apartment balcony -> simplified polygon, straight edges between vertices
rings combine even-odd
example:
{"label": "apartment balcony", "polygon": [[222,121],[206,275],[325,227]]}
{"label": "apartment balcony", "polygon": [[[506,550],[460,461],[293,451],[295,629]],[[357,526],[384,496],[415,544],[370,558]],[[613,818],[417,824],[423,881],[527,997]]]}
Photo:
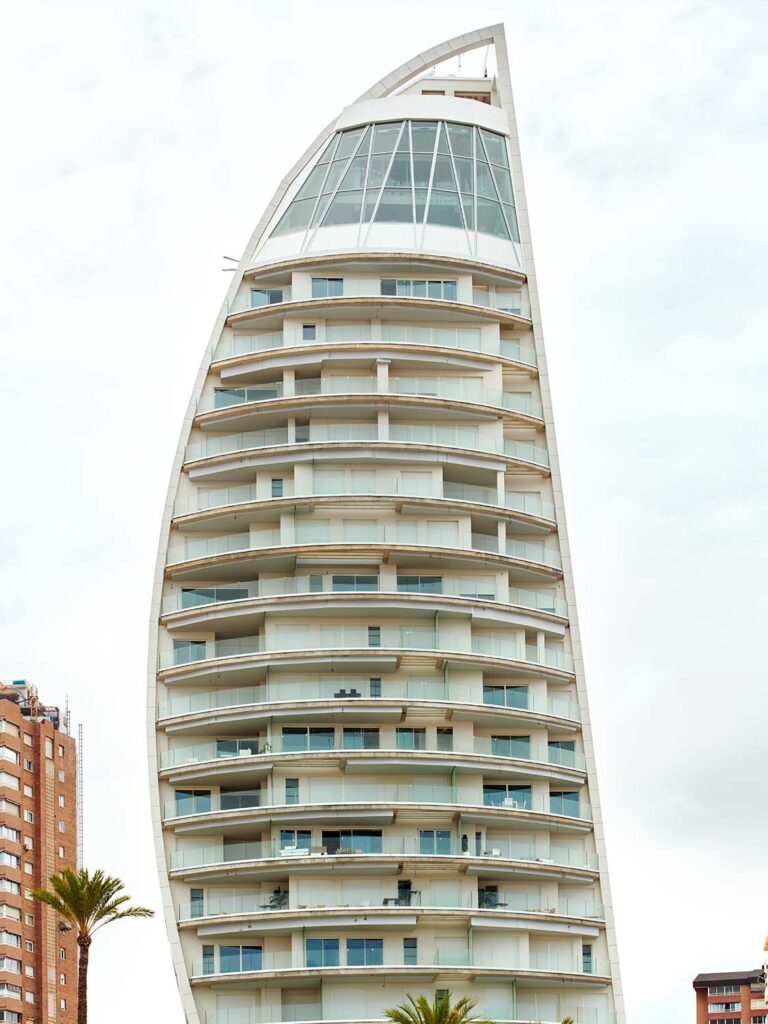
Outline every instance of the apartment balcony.
{"label": "apartment balcony", "polygon": [[234,759],[304,754],[343,756],[362,752],[367,756],[379,753],[406,755],[410,753],[449,755],[458,762],[465,754],[500,760],[526,761],[584,772],[586,767],[584,755],[574,750],[531,744],[527,738],[488,737],[472,737],[468,750],[453,744],[449,746],[410,745],[398,739],[382,737],[378,745],[362,747],[342,736],[329,734],[321,746],[298,745],[295,741],[276,736],[272,739],[228,739],[194,744],[162,751],[160,757],[160,770]]}
{"label": "apartment balcony", "polygon": [[487,911],[508,915],[546,915],[547,917],[602,921],[605,913],[602,904],[588,899],[559,898],[550,902],[517,891],[500,889],[491,894],[481,892],[461,893],[451,896],[425,889],[412,890],[404,894],[394,889],[388,896],[376,897],[374,884],[370,881],[367,888],[362,888],[359,894],[350,894],[345,903],[326,902],[330,898],[326,892],[320,891],[316,894],[317,903],[312,901],[291,905],[289,890],[276,889],[269,895],[260,893],[217,898],[209,896],[202,901],[184,902],[177,906],[178,920],[184,922],[198,921],[205,918],[258,917],[265,914],[279,914],[289,919],[306,911],[370,910],[385,911],[396,917],[398,911],[403,910],[468,912]]}
{"label": "apartment balcony", "polygon": [[428,349],[456,350],[498,357],[531,369],[537,367],[537,356],[534,347],[512,339],[488,339],[478,328],[464,327],[428,327],[412,324],[399,324],[385,323],[375,326],[368,323],[328,325],[321,336],[307,339],[290,337],[281,330],[270,330],[249,334],[236,334],[220,342],[214,355],[214,362],[283,349],[289,352],[296,348],[302,348],[332,345],[388,344]]}
{"label": "apartment balcony", "polygon": [[345,499],[374,497],[400,500],[404,498],[421,503],[438,503],[446,502],[488,506],[554,522],[555,518],[554,506],[534,495],[507,491],[501,500],[496,488],[454,483],[446,481],[440,491],[433,488],[416,489],[412,484],[398,482],[389,488],[373,486],[370,490],[361,490],[346,483],[344,473],[339,473],[337,481],[318,483],[307,489],[296,491],[292,481],[284,481],[281,494],[266,496],[255,483],[226,487],[200,487],[195,496],[176,501],[173,515],[180,516],[260,502],[280,502],[292,498],[319,498],[340,497]]}
{"label": "apartment balcony", "polygon": [[218,640],[175,640],[173,649],[159,656],[159,669],[164,670],[207,662],[254,655],[331,650],[366,650],[378,653],[387,650],[427,651],[442,655],[453,654],[519,663],[569,674],[573,674],[573,658],[562,650],[515,642],[504,637],[476,634],[468,638],[426,628],[412,627],[383,627],[333,626],[316,628],[308,624],[296,632],[249,636]]}
{"label": "apartment balcony", "polygon": [[380,437],[377,423],[310,424],[307,428],[297,429],[292,438],[287,427],[276,427],[233,434],[206,437],[203,441],[188,444],[185,453],[185,463],[191,463],[251,451],[257,451],[304,444],[335,446],[369,444],[381,447],[382,453],[388,450],[383,446],[404,444],[427,448],[446,448],[469,451],[535,467],[540,470],[549,468],[549,452],[532,441],[509,439],[502,441],[483,437],[472,427],[462,427],[391,423],[386,437]]}
{"label": "apartment balcony", "polygon": [[483,387],[479,384],[471,384],[446,378],[391,377],[386,381],[377,381],[377,377],[357,375],[295,380],[293,394],[287,394],[282,381],[243,387],[217,387],[213,392],[202,397],[197,408],[198,415],[279,401],[301,404],[303,398],[359,396],[367,402],[385,397],[443,400],[453,403],[481,406],[539,421],[543,421],[543,410],[541,402],[526,395]]}
{"label": "apartment balcony", "polygon": [[522,541],[507,537],[506,542],[500,542],[498,535],[475,532],[463,534],[449,526],[443,528],[421,524],[406,524],[407,529],[395,519],[370,526],[364,523],[345,526],[340,520],[332,524],[296,521],[293,538],[279,529],[252,529],[248,531],[201,538],[185,538],[183,543],[169,546],[167,554],[168,567],[228,554],[262,551],[268,549],[326,545],[332,547],[358,545],[406,548],[445,549],[453,554],[457,551],[478,551],[538,567],[558,575],[563,566],[560,551],[540,541]]}
{"label": "apartment balcony", "polygon": [[414,583],[383,583],[377,574],[354,574],[342,570],[335,574],[314,574],[235,582],[215,587],[187,587],[165,595],[162,606],[162,615],[242,602],[315,594],[373,594],[391,597],[407,594],[431,598],[449,597],[475,602],[491,602],[567,618],[567,604],[550,592],[510,587],[498,587],[495,579],[485,581],[450,575],[417,576]]}
{"label": "apartment balcony", "polygon": [[460,858],[468,873],[490,875],[495,868],[518,863],[526,865],[529,872],[537,868],[548,877],[562,869],[595,873],[599,867],[596,855],[584,850],[551,847],[545,851],[538,849],[535,844],[519,840],[494,838],[481,848],[464,850],[449,829],[443,834],[430,837],[350,836],[342,846],[338,842],[313,844],[308,836],[302,845],[281,843],[277,840],[245,842],[230,842],[199,848],[173,851],[170,855],[170,867],[175,871],[217,866],[242,865],[258,861],[310,861],[313,867],[334,869],[359,858],[375,862],[384,858],[400,858],[404,856],[417,861],[422,859],[427,863]]}
{"label": "apartment balcony", "polygon": [[[576,954],[532,953],[530,958],[521,957],[519,961],[512,960],[505,952],[478,952],[467,949],[461,952],[448,951],[438,948],[422,953],[420,949],[410,962],[392,958],[368,958],[368,962],[342,964],[337,956],[314,958],[305,955],[298,964],[291,951],[265,952],[258,946],[242,947],[243,952],[215,955],[191,963],[191,978],[193,982],[215,978],[246,980],[253,975],[276,974],[311,976],[315,972],[321,976],[340,977],[352,974],[380,974],[417,975],[424,972],[444,974],[488,973],[507,977],[511,974],[528,975],[576,975],[603,985],[609,980],[610,969],[608,964],[590,957],[588,962]],[[239,947],[224,947],[235,950]]]}
{"label": "apartment balcony", "polygon": [[[312,714],[311,704],[349,702],[384,704],[396,701],[411,701],[423,703],[475,705],[478,711],[489,710],[563,719],[573,723],[581,721],[579,705],[562,697],[540,696],[529,692],[528,688],[496,686],[483,687],[447,682],[442,678],[431,680],[391,680],[384,678],[375,681],[372,687],[370,678],[337,674],[333,680],[270,681],[258,686],[206,691],[173,698],[158,705],[159,721],[187,716],[272,705],[300,703],[308,715]],[[269,710],[270,716],[276,715],[274,709]]]}
{"label": "apartment balcony", "polygon": [[[476,1010],[477,1016],[502,1024],[529,1024],[532,1020],[540,1024],[561,1024],[562,1020],[569,1018],[576,1024],[616,1024],[616,1017],[590,1007],[582,1008],[564,1003],[558,1011],[552,1012],[552,998],[541,1002],[534,996],[518,999],[517,1006],[491,1007],[480,1007]],[[229,1009],[205,1011],[205,1024],[349,1024],[348,1020],[338,1020],[323,1012],[322,1005],[300,1006],[289,1004],[279,1009]],[[360,1024],[389,1024],[384,1017],[359,1017]]]}
{"label": "apartment balcony", "polygon": [[214,814],[219,819],[224,815],[262,808],[284,808],[294,815],[301,813],[300,808],[323,806],[381,804],[387,806],[405,804],[420,806],[462,806],[467,817],[472,808],[483,808],[515,815],[539,815],[591,822],[591,806],[577,797],[564,799],[558,793],[545,796],[521,794],[507,796],[502,793],[503,786],[495,785],[492,792],[479,793],[475,790],[443,784],[410,784],[351,782],[343,779],[335,784],[300,779],[300,789],[287,801],[266,789],[242,790],[184,797],[165,804],[164,821]]}

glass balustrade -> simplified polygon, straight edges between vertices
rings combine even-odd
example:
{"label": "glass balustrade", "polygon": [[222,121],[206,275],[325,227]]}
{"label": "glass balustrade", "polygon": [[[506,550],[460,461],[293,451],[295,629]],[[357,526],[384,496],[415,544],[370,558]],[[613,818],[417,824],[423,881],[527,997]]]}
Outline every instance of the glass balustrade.
{"label": "glass balustrade", "polygon": [[535,844],[513,839],[489,837],[483,845],[475,849],[462,850],[459,842],[447,832],[437,840],[427,835],[412,837],[351,837],[346,845],[319,842],[315,845],[307,833],[305,845],[290,844],[276,840],[219,843],[215,845],[174,851],[170,854],[172,870],[180,870],[222,864],[274,859],[290,861],[293,857],[362,856],[389,856],[460,857],[476,860],[492,860],[515,861],[596,871],[598,866],[596,855],[585,850],[553,847],[546,851],[538,850]]}
{"label": "glass balustrade", "polygon": [[[160,752],[160,768],[166,768],[235,758],[298,752],[316,749],[296,745],[293,740],[287,742],[277,735],[271,741],[264,738],[256,739],[226,740],[178,747]],[[582,754],[573,750],[539,745],[532,746],[527,738],[503,737],[473,737],[466,749],[461,745],[455,745],[450,752],[457,758],[463,753],[476,754],[490,757],[532,761],[584,770],[585,760]],[[328,744],[320,748],[324,752],[339,752],[357,749],[388,751],[403,751],[407,749],[393,737],[381,736],[374,747],[353,747],[345,738],[330,733]],[[425,753],[445,753],[439,746],[427,745],[419,749]]]}
{"label": "glass balustrade", "polygon": [[492,438],[480,437],[477,427],[460,427],[391,423],[387,437],[380,437],[378,425],[374,423],[339,423],[297,426],[291,439],[287,427],[277,427],[227,435],[208,436],[202,441],[189,443],[185,450],[185,461],[190,462],[243,451],[291,444],[369,441],[385,443],[392,442],[464,449],[498,455],[548,468],[549,460],[547,451],[531,442],[506,439],[502,442]]}
{"label": "glass balustrade", "polygon": [[432,783],[401,784],[350,782],[342,779],[333,784],[301,778],[298,789],[284,794],[270,793],[267,789],[244,792],[183,796],[165,805],[164,816],[167,820],[183,817],[263,807],[349,804],[392,803],[481,806],[514,812],[530,812],[591,821],[591,806],[570,794],[551,794],[547,797],[516,793],[509,796],[503,784],[485,785],[481,799],[479,790]]}
{"label": "glass balustrade", "polygon": [[283,629],[265,637],[253,636],[216,641],[190,640],[174,640],[174,650],[160,656],[158,666],[162,669],[220,658],[226,658],[249,654],[305,650],[348,649],[398,649],[466,653],[545,666],[567,672],[573,672],[573,659],[561,650],[518,644],[505,637],[491,634],[474,634],[470,637],[445,631],[436,632],[427,627],[360,627],[351,625],[322,627],[302,626],[290,631]]}
{"label": "glass balustrade", "polygon": [[374,328],[369,324],[328,324],[325,329],[324,337],[306,338],[285,337],[282,331],[269,331],[234,335],[221,341],[215,351],[214,360],[222,360],[269,350],[327,343],[359,343],[364,342],[406,344],[428,347],[437,347],[482,352],[499,356],[533,367],[538,364],[535,348],[516,339],[486,337],[478,328],[423,327],[407,325],[387,324]]}
{"label": "glass balustrade", "polygon": [[216,690],[175,697],[158,705],[158,718],[162,719],[228,708],[287,702],[366,699],[439,701],[505,707],[551,715],[576,721],[580,719],[579,705],[564,698],[539,696],[530,693],[527,687],[484,687],[481,693],[478,686],[470,684],[453,684],[442,679],[430,680],[407,679],[403,680],[376,679],[371,684],[371,678],[339,675],[329,682],[321,680],[273,682],[238,689]]}

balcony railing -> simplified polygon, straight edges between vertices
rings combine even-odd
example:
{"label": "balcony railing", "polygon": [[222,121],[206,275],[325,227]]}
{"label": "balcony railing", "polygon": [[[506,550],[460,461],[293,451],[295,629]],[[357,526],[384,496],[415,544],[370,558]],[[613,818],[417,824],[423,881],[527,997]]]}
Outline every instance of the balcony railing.
{"label": "balcony railing", "polygon": [[421,347],[439,347],[497,355],[533,367],[538,364],[535,349],[514,339],[486,337],[479,328],[426,327],[386,323],[376,327],[363,323],[327,325],[324,333],[313,339],[284,335],[283,331],[265,331],[247,335],[237,334],[219,343],[213,358],[219,360],[276,349],[331,343],[380,343],[408,344]]}
{"label": "balcony railing", "polygon": [[352,835],[344,846],[336,839],[333,844],[313,844],[308,840],[306,846],[288,845],[277,840],[229,843],[172,852],[170,858],[171,869],[175,870],[252,861],[301,857],[362,856],[459,857],[481,862],[503,860],[595,871],[599,868],[596,855],[584,850],[552,847],[545,852],[538,850],[535,844],[513,839],[488,838],[486,845],[476,850],[463,850],[453,835],[430,838],[420,837],[356,837]]}
{"label": "balcony railing", "polygon": [[292,480],[284,480],[281,494],[267,494],[258,490],[256,483],[219,488],[199,488],[196,496],[178,500],[174,508],[174,515],[181,515],[276,497],[299,497],[365,495],[380,497],[436,498],[503,507],[550,520],[555,518],[554,506],[533,495],[508,491],[503,500],[499,500],[498,489],[445,482],[442,491],[429,487],[418,489],[404,481],[397,481],[389,490],[375,486],[363,489],[347,480],[344,473],[340,471],[337,482],[315,483],[310,489],[295,494]]}
{"label": "balcony railing", "polygon": [[481,806],[516,812],[528,812],[591,821],[591,808],[589,804],[554,794],[549,796],[523,795],[505,796],[497,792],[480,794],[476,788],[453,787],[447,784],[400,784],[351,782],[342,779],[336,785],[302,778],[298,790],[285,794],[286,800],[266,789],[181,797],[165,805],[164,816],[166,820],[184,817],[268,807],[293,807],[342,804],[405,804]]}
{"label": "balcony railing", "polygon": [[485,551],[556,569],[562,568],[560,552],[538,541],[530,542],[507,538],[503,550],[500,546],[498,535],[475,533],[470,534],[469,543],[452,526],[433,526],[414,530],[411,524],[398,521],[380,522],[372,526],[362,523],[344,525],[341,521],[334,524],[299,520],[296,524],[293,538],[283,537],[280,529],[265,529],[200,538],[186,538],[184,543],[170,546],[167,553],[167,564],[172,565],[191,560],[230,553],[285,546],[329,544],[340,545],[359,543]]}
{"label": "balcony railing", "polygon": [[509,708],[555,716],[576,721],[580,719],[579,705],[562,698],[535,695],[524,688],[493,687],[482,693],[474,684],[455,684],[442,680],[390,680],[383,678],[372,687],[369,677],[357,677],[340,674],[331,681],[322,680],[271,682],[262,685],[223,690],[208,690],[190,695],[176,697],[159,705],[158,712],[159,719],[216,710],[273,703],[361,699],[443,701]]}
{"label": "balcony railing", "polygon": [[452,380],[448,378],[391,377],[386,381],[378,381],[375,376],[352,375],[295,380],[294,396],[287,395],[282,381],[244,387],[217,388],[210,394],[202,396],[198,404],[198,413],[273,400],[278,398],[332,395],[393,395],[443,399],[493,407],[539,419],[543,417],[542,403],[527,395],[487,388],[481,384]]}
{"label": "balcony railing", "polygon": [[[315,747],[310,746],[300,747],[295,742],[276,736],[270,739],[264,736],[255,739],[223,740],[175,747],[160,753],[160,769],[263,755],[309,753],[344,754],[363,749],[350,741],[345,742],[344,737],[330,734],[326,745]],[[505,759],[529,761],[579,770],[585,770],[585,756],[579,752],[565,748],[531,744],[527,738],[487,737],[473,737],[468,748],[431,746],[408,746],[392,737],[383,736],[377,746],[364,748],[365,753],[377,751],[402,754],[413,752],[450,754],[457,759],[463,754],[476,755]]]}
{"label": "balcony railing", "polygon": [[507,439],[501,442],[496,439],[481,437],[476,428],[392,423],[386,437],[380,437],[377,423],[340,423],[336,424],[310,424],[308,428],[296,428],[294,437],[290,439],[288,427],[276,427],[226,435],[208,436],[201,442],[192,442],[186,446],[185,461],[190,462],[238,452],[303,443],[351,443],[360,442],[383,443],[400,443],[455,448],[502,456],[545,468],[549,466],[548,451],[531,441]]}
{"label": "balcony railing", "polygon": [[291,905],[289,892],[285,890],[217,898],[210,896],[201,901],[183,902],[177,908],[179,921],[219,916],[253,915],[299,909],[303,910],[348,908],[365,910],[375,907],[468,910],[491,910],[509,913],[540,914],[598,920],[604,918],[603,905],[589,899],[559,898],[549,902],[540,898],[511,890],[499,890],[492,893],[478,891],[453,894],[433,893],[428,890],[413,890],[404,894],[395,888],[384,895],[377,893],[375,885],[370,884],[354,892],[345,892],[343,904],[330,901],[326,890],[318,891],[315,902],[305,893],[301,894],[302,903]]}
{"label": "balcony railing", "polygon": [[308,625],[300,627],[296,632],[277,632],[266,637],[256,635],[230,639],[201,641],[193,640],[174,640],[175,648],[159,657],[160,669],[211,660],[263,653],[337,649],[402,649],[475,654],[547,667],[568,672],[573,672],[573,659],[561,650],[516,643],[508,638],[476,633],[470,637],[419,627],[382,627],[334,626],[316,628]]}
{"label": "balcony railing", "polygon": [[495,579],[481,580],[447,575],[431,577],[427,580],[393,585],[387,580],[384,585],[376,572],[363,576],[350,574],[341,568],[337,574],[326,573],[235,582],[213,587],[190,587],[168,593],[163,600],[162,610],[164,614],[239,601],[307,594],[379,593],[385,595],[417,594],[438,597],[455,597],[478,601],[499,602],[562,616],[567,616],[567,604],[550,592],[527,590],[516,588],[503,588],[500,594]]}
{"label": "balcony railing", "polygon": [[[584,1008],[561,1003],[561,1009],[554,1011],[552,998],[539,1001],[537,996],[518,999],[517,1007],[486,1007],[477,1010],[478,1016],[502,1024],[529,1024],[532,1020],[540,1024],[561,1024],[562,1020],[569,1018],[576,1024],[616,1024],[615,1015],[589,1007]],[[205,1014],[205,1024],[349,1024],[348,1019],[340,1020],[323,1013],[321,1004],[288,1004],[278,1009],[250,1009],[242,1008],[207,1010]],[[388,1024],[384,1018],[359,1016],[355,1019],[363,1024]]]}

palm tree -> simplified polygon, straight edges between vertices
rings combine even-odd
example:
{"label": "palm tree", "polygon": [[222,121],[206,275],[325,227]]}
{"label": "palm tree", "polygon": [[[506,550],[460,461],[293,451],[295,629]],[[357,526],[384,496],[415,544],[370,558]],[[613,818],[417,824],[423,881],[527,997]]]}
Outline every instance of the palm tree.
{"label": "palm tree", "polygon": [[396,1024],[493,1024],[489,1020],[472,1012],[475,1008],[475,1002],[467,997],[462,997],[456,1004],[451,1005],[451,993],[447,992],[440,1000],[436,993],[431,1003],[424,994],[415,999],[410,994],[406,994],[406,1002],[384,1010],[385,1017]]}
{"label": "palm tree", "polygon": [[44,889],[32,890],[31,897],[46,905],[70,923],[76,930],[79,953],[78,962],[78,1003],[77,1024],[87,1024],[87,979],[90,947],[94,933],[106,924],[126,918],[147,918],[153,916],[154,911],[143,906],[125,907],[130,897],[121,893],[124,884],[118,879],[98,870],[91,874],[86,868],[76,871],[65,869],[50,878],[51,891]]}

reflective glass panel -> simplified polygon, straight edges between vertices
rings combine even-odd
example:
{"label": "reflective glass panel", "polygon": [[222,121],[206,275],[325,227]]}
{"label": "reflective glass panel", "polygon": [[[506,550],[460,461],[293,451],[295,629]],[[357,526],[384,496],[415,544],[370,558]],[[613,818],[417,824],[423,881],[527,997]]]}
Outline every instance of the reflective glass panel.
{"label": "reflective glass panel", "polygon": [[419,152],[425,152],[432,153],[435,147],[435,141],[437,129],[437,122],[412,122],[411,129],[412,144],[414,153]]}
{"label": "reflective glass panel", "polygon": [[376,154],[383,153],[391,153],[398,139],[402,124],[400,121],[395,123],[381,124],[376,125],[374,129],[372,153]]}
{"label": "reflective glass panel", "polygon": [[385,188],[375,216],[376,222],[396,222],[413,223],[413,211],[412,194],[410,189]]}

